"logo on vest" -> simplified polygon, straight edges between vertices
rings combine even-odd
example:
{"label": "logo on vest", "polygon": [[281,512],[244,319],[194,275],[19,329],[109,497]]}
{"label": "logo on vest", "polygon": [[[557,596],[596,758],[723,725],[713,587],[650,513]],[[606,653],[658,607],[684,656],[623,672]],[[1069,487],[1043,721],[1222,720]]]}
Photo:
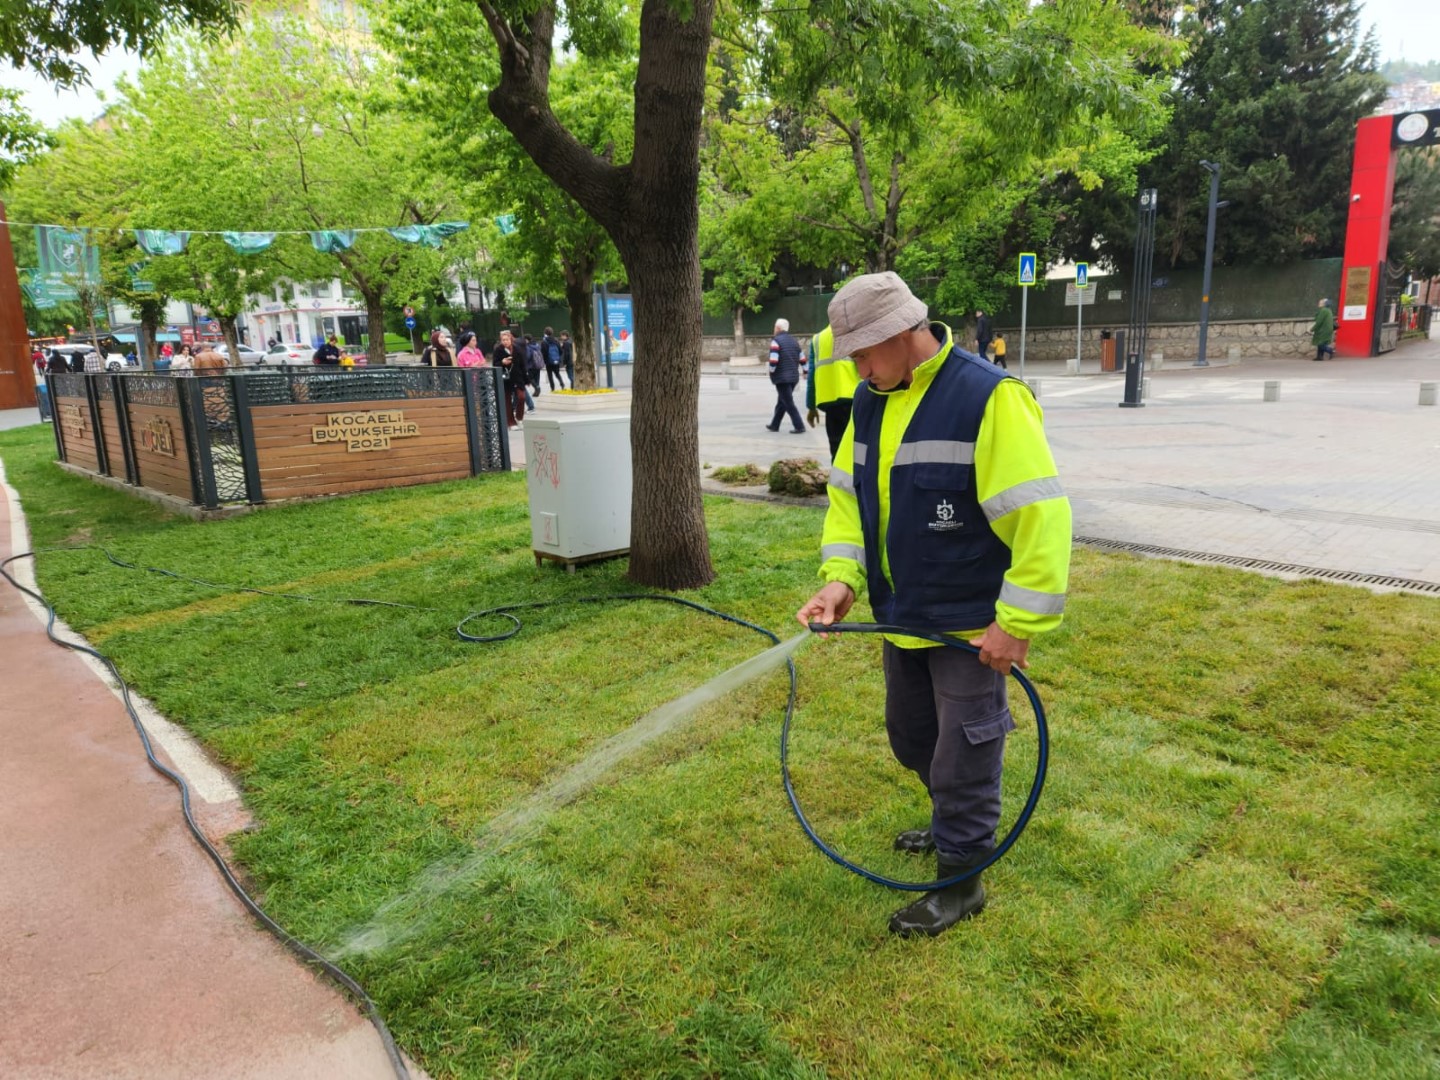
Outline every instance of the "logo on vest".
{"label": "logo on vest", "polygon": [[946,500],[942,499],[935,508],[935,520],[929,523],[928,528],[936,532],[950,531],[961,528],[963,523],[954,518],[954,507]]}

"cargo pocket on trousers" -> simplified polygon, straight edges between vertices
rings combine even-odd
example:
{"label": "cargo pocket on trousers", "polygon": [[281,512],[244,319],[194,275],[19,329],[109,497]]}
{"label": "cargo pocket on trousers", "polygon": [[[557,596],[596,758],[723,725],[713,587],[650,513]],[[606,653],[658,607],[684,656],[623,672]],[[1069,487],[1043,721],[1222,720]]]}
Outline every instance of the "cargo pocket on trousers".
{"label": "cargo pocket on trousers", "polygon": [[999,712],[963,723],[963,728],[966,739],[972,745],[978,745],[989,742],[1013,731],[1016,726],[1008,707]]}

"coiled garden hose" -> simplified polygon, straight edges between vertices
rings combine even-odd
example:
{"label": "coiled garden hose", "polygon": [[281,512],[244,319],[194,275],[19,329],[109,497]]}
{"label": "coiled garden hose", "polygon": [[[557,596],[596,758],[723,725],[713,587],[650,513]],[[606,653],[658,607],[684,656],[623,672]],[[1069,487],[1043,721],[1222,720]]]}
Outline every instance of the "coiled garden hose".
{"label": "coiled garden hose", "polygon": [[[1018,666],[1012,666],[1011,673],[1027,695],[1034,712],[1037,736],[1037,769],[1026,803],[1007,834],[982,862],[955,876],[927,882],[906,882],[873,872],[845,858],[820,837],[805,815],[794,790],[789,769],[789,742],[794,700],[793,667],[792,663],[792,690],[782,727],[780,750],[782,776],[785,790],[793,812],[806,835],[819,850],[837,864],[870,881],[901,891],[922,892],[949,887],[976,876],[1002,858],[1019,838],[1028,824],[1042,793],[1048,766],[1048,729],[1043,705],[1034,687]],[[808,628],[814,633],[852,633],[901,635],[923,639],[978,655],[980,650],[967,642],[938,633],[887,624],[839,622],[829,625],[811,621]]]}

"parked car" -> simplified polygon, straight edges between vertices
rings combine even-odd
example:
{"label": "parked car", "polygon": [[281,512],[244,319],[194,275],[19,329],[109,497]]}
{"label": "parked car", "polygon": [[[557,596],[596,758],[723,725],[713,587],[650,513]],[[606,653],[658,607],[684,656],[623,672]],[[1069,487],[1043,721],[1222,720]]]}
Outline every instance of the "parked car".
{"label": "parked car", "polygon": [[[84,357],[95,350],[93,344],[84,342],[73,342],[49,347],[46,354],[57,353],[65,357],[72,371],[79,372],[84,370]],[[133,361],[124,354],[106,351],[101,353],[104,370],[111,372],[116,372],[131,369],[136,369],[140,366],[138,359]]]}
{"label": "parked car", "polygon": [[[241,366],[246,367],[258,366],[266,363],[266,354],[244,343],[238,343],[236,349]],[[214,348],[227,358],[227,364],[231,359],[229,350],[224,343],[220,342],[215,344]]]}
{"label": "parked car", "polygon": [[310,364],[315,348],[305,344],[296,342],[285,343],[281,342],[271,346],[263,357],[264,363],[272,365],[299,364]]}

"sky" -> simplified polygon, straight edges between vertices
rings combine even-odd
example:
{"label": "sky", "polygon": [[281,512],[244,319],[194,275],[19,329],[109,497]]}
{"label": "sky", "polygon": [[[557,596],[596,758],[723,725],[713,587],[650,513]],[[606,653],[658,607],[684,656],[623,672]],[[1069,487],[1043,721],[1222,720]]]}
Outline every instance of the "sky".
{"label": "sky", "polygon": [[[109,91],[120,76],[138,69],[138,58],[132,54],[114,53],[104,57],[92,67],[92,86],[74,91],[57,92],[32,73],[16,71],[8,65],[0,64],[0,86],[22,89],[26,107],[34,117],[50,127],[69,117],[93,119],[105,109],[100,94]],[[1440,4],[1432,0],[1362,0],[1362,25],[1376,27],[1381,60],[1406,60],[1422,62],[1440,59]]]}

